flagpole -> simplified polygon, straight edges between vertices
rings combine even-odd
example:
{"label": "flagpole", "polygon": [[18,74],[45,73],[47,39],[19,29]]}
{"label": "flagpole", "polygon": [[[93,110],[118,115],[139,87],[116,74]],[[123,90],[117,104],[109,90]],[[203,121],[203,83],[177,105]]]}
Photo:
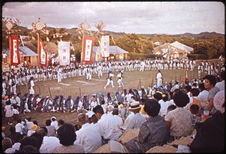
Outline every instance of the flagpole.
{"label": "flagpole", "polygon": [[40,49],[39,44],[39,33],[37,33],[37,47],[38,61],[38,65],[40,68],[40,64],[39,61],[40,63],[40,58],[39,47]]}
{"label": "flagpole", "polygon": [[81,33],[83,33],[82,40],[82,45],[81,58],[81,64],[83,61],[83,54],[84,46],[83,48],[84,44],[84,31]]}

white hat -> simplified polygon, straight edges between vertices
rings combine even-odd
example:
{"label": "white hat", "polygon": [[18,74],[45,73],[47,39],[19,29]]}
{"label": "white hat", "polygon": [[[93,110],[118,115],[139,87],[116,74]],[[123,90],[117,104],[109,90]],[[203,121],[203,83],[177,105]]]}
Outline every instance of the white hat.
{"label": "white hat", "polygon": [[140,103],[138,102],[140,101],[135,101],[131,103],[130,102],[129,110],[140,109],[141,107]]}
{"label": "white hat", "polygon": [[89,117],[87,118],[91,118],[95,113],[92,111],[89,111],[85,114]]}
{"label": "white hat", "polygon": [[55,115],[54,117],[53,115],[51,118],[52,121],[52,119],[56,119]]}

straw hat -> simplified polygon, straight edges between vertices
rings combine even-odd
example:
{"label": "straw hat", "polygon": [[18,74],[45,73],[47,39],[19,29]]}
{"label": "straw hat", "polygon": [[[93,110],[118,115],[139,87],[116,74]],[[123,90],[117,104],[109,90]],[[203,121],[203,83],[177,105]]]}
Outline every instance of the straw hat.
{"label": "straw hat", "polygon": [[37,125],[36,124],[32,124],[30,129],[34,131],[37,129]]}
{"label": "straw hat", "polygon": [[132,102],[129,107],[129,111],[130,110],[140,109],[141,107],[140,103],[138,102],[140,101],[134,101],[136,102]]}

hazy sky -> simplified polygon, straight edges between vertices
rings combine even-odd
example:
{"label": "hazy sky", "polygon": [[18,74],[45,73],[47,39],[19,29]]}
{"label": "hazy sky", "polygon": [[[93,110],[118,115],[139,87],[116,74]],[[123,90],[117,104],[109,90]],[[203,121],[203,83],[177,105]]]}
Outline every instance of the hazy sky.
{"label": "hazy sky", "polygon": [[37,22],[39,16],[42,23],[46,23],[48,26],[60,28],[75,28],[86,19],[87,23],[91,25],[91,30],[96,30],[95,25],[98,22],[102,20],[106,26],[104,29],[109,31],[141,34],[173,34],[192,33],[197,34],[201,32],[215,32],[225,34],[225,11],[224,4],[220,2],[171,2],[130,2],[125,2],[11,2],[5,3],[2,7],[2,16],[7,17],[15,17],[21,20],[21,25],[32,29],[31,22]]}

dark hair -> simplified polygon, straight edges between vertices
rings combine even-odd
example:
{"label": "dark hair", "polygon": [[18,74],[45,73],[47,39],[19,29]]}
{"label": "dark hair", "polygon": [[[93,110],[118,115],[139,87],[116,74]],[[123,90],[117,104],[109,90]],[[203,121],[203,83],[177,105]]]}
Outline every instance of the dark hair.
{"label": "dark hair", "polygon": [[201,89],[201,91],[205,90],[206,89],[204,85],[204,83],[200,83],[199,85],[199,89]]}
{"label": "dark hair", "polygon": [[37,147],[39,150],[41,146],[43,141],[43,136],[44,138],[43,134],[41,134],[36,132],[32,134],[31,137],[35,137],[37,140]]}
{"label": "dark hair", "polygon": [[225,71],[223,71],[220,73],[220,77],[223,79],[221,80],[225,80]]}
{"label": "dark hair", "polygon": [[58,119],[58,124],[63,125],[64,123],[64,122],[61,118],[59,121]]}
{"label": "dark hair", "polygon": [[162,97],[162,98],[164,102],[168,101],[168,94],[163,94],[166,96]]}
{"label": "dark hair", "polygon": [[75,127],[71,124],[65,123],[64,125],[60,127],[57,131],[58,137],[60,141],[60,145],[61,144],[65,146],[69,146],[74,144],[74,142],[76,139]]}
{"label": "dark hair", "polygon": [[192,106],[191,104],[190,110],[192,114],[197,114],[199,110],[199,106],[197,104],[193,104]]}
{"label": "dark hair", "polygon": [[162,95],[160,93],[156,92],[154,95],[154,98],[158,100],[158,101],[162,99]]}
{"label": "dark hair", "polygon": [[39,146],[38,142],[39,144],[39,142],[37,138],[33,136],[28,136],[30,137],[26,137],[21,140],[20,152],[26,145],[31,145],[35,147],[39,150],[38,148]]}
{"label": "dark hair", "polygon": [[182,107],[186,106],[189,102],[189,98],[187,94],[181,90],[180,90],[174,94],[173,98],[174,102],[176,105],[176,106],[181,107]]}
{"label": "dark hair", "polygon": [[96,113],[100,113],[101,115],[104,114],[104,111],[101,105],[97,105],[94,109],[93,107],[93,111],[96,115]]}
{"label": "dark hair", "polygon": [[39,153],[39,152],[38,148],[32,145],[24,145],[26,146],[22,146],[24,147],[22,148],[17,152],[15,153]]}
{"label": "dark hair", "polygon": [[168,106],[167,111],[171,111],[177,108],[176,107],[176,106],[172,104]]}
{"label": "dark hair", "polygon": [[185,89],[188,93],[191,89],[191,86],[190,85],[186,85],[188,86],[185,86]]}
{"label": "dark hair", "polygon": [[190,94],[191,92],[193,96],[198,96],[199,95],[199,91],[198,88],[193,88],[190,90]]}
{"label": "dark hair", "polygon": [[50,126],[51,122],[52,121],[48,119],[47,121],[46,119],[46,126]]}
{"label": "dark hair", "polygon": [[206,80],[205,79],[209,80],[210,84],[212,84],[214,87],[216,83],[216,77],[212,75],[207,75],[202,79]]}
{"label": "dark hair", "polygon": [[153,99],[149,99],[145,101],[144,107],[144,111],[150,116],[154,117],[158,115],[160,110],[160,104],[155,100]]}
{"label": "dark hair", "polygon": [[118,108],[114,108],[112,114],[114,115],[118,115]]}
{"label": "dark hair", "polygon": [[5,138],[3,138],[2,141],[2,150],[4,151],[9,148],[12,147],[13,143],[11,139],[12,138],[7,137]]}

